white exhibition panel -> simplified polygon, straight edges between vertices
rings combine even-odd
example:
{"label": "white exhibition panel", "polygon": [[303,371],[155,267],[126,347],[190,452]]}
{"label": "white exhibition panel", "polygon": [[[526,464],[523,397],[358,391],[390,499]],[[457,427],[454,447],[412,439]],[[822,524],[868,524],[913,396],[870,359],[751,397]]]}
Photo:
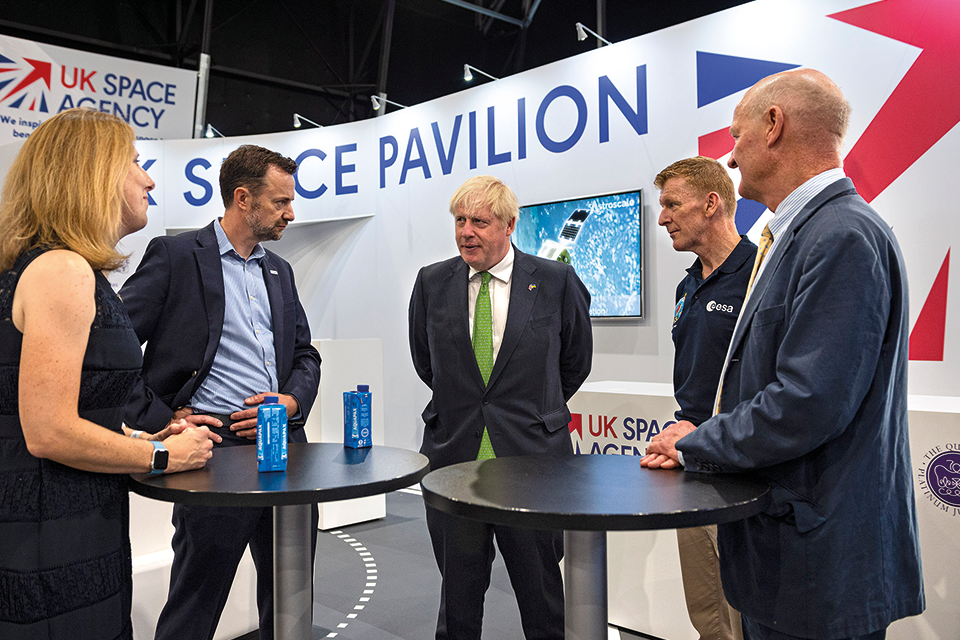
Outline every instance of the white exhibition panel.
{"label": "white exhibition panel", "polygon": [[[888,635],[889,640],[946,640],[957,637],[960,626],[960,538],[957,534],[960,523],[960,400],[951,397],[911,396],[908,404],[911,455],[915,481],[919,530],[927,609],[921,616],[900,621],[891,626]],[[939,473],[940,483],[934,480]]]}
{"label": "white exhibition panel", "polygon": [[[956,534],[960,521],[960,400],[952,397],[909,396],[910,447],[913,465],[927,609],[923,615],[894,622],[888,633],[889,640],[946,640],[955,638],[960,621],[960,540]],[[672,640],[694,640],[698,637],[686,614],[675,531],[609,532],[608,579],[609,619],[611,624]],[[670,385],[642,384],[618,381],[587,382],[568,403],[575,418],[571,424],[571,437],[575,447],[587,453],[590,449],[608,455],[643,455],[648,439],[671,423],[677,407]],[[633,442],[639,451],[633,452]]]}

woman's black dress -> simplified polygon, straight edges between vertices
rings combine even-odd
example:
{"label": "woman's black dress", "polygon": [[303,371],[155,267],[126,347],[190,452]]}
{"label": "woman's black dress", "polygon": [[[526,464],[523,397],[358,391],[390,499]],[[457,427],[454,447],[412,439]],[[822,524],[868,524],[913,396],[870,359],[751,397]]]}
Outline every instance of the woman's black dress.
{"label": "woman's black dress", "polygon": [[[12,299],[21,272],[43,251],[35,250],[22,255],[11,270],[0,275],[0,636],[3,640],[86,639],[109,640],[133,637],[130,618],[132,585],[127,476],[90,473],[31,456],[25,445],[18,415],[18,379],[22,336],[11,320]],[[120,432],[124,403],[142,365],[140,346],[122,304],[105,277],[96,272],[96,312],[83,362],[78,409],[80,416],[113,431]]]}

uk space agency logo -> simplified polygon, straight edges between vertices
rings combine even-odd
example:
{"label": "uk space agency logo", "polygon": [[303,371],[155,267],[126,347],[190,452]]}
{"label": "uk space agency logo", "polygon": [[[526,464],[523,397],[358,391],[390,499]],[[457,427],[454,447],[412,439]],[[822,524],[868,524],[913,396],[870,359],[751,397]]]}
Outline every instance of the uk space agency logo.
{"label": "uk space agency logo", "polygon": [[923,466],[919,470],[920,492],[939,509],[951,515],[960,515],[960,443],[951,443],[936,447],[925,454]]}

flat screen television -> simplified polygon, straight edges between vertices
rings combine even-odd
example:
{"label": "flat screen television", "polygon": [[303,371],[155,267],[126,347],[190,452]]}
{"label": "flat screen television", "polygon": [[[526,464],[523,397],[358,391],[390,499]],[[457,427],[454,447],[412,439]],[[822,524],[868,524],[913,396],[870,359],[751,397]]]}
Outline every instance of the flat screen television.
{"label": "flat screen television", "polygon": [[594,317],[642,317],[642,273],[641,230],[642,190],[622,192],[523,206],[513,236],[513,241],[519,249],[527,253],[571,264],[591,295],[590,315]]}

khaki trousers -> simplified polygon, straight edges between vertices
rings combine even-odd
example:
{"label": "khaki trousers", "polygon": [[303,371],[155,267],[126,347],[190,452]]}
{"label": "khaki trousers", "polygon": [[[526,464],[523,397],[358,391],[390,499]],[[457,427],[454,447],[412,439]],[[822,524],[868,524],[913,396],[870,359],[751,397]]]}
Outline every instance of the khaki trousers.
{"label": "khaki trousers", "polygon": [[716,525],[710,526],[678,529],[677,534],[683,586],[688,613],[691,622],[700,635],[700,640],[743,640],[739,613],[728,604],[724,595],[720,575]]}

